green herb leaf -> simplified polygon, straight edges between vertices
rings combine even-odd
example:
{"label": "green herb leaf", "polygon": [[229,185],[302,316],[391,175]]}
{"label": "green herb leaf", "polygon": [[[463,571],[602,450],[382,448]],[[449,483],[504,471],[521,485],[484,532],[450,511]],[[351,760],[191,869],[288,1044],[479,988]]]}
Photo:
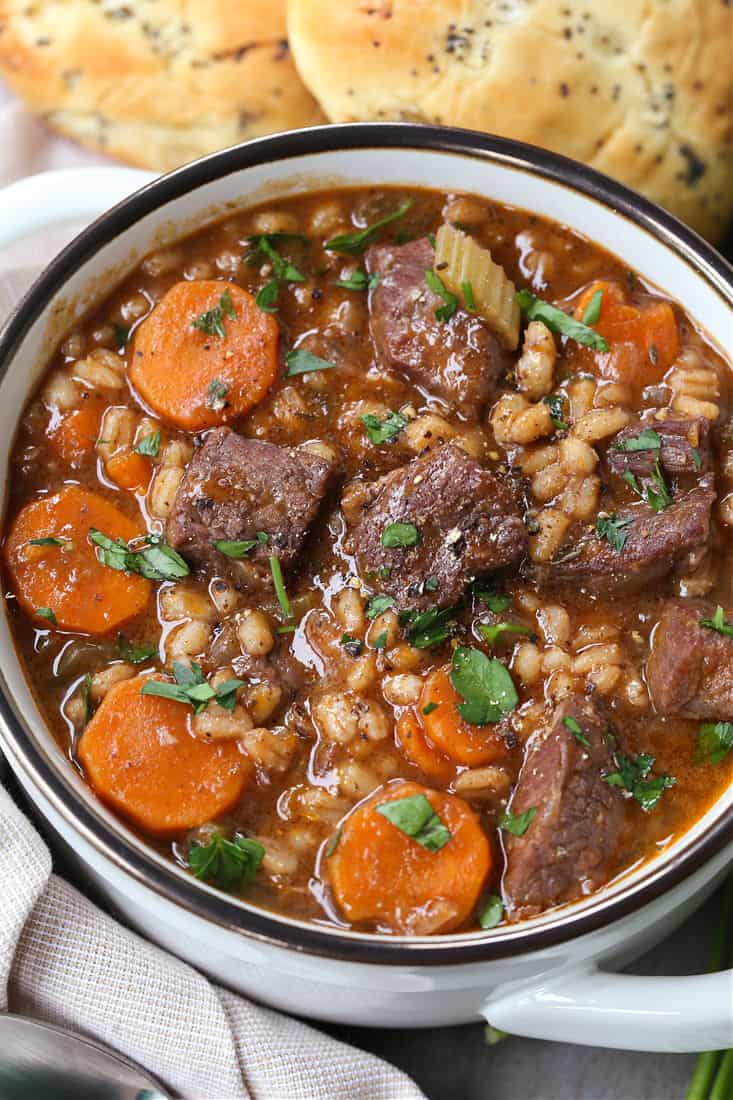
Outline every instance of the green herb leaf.
{"label": "green herb leaf", "polygon": [[173,671],[175,682],[153,679],[147,679],[140,689],[140,695],[150,695],[170,699],[192,707],[195,715],[205,710],[210,700],[216,697],[216,692],[205,680],[200,666],[194,662],[189,665],[182,662],[173,662]]}
{"label": "green herb leaf", "polygon": [[45,537],[41,538],[28,540],[27,545],[42,547],[57,547],[66,552],[72,551],[74,545],[72,540],[55,537]]}
{"label": "green herb leaf", "polygon": [[204,846],[198,843],[192,844],[188,856],[188,865],[194,876],[223,890],[232,891],[254,880],[265,854],[265,848],[254,840],[239,835],[230,841],[217,831]]}
{"label": "green herb leaf", "polygon": [[537,811],[537,807],[531,807],[519,814],[514,814],[508,809],[503,812],[498,823],[499,828],[510,833],[515,836],[520,837],[526,833]]}
{"label": "green herb leaf", "polygon": [[281,565],[278,557],[271,555],[269,561],[276,596],[283,614],[286,619],[291,619],[293,615],[284,582]]}
{"label": "green herb leaf", "polygon": [[377,617],[387,610],[393,607],[395,601],[393,597],[382,595],[378,595],[371,598],[366,611],[366,618],[373,619]]}
{"label": "green herb leaf", "polygon": [[236,314],[228,287],[221,296],[218,305],[196,317],[192,323],[193,327],[210,336],[216,336],[222,340],[226,335],[224,324],[224,317],[236,318]]}
{"label": "green herb leaf", "polygon": [[383,803],[377,806],[376,810],[402,832],[430,851],[437,852],[451,839],[451,833],[436,813],[425,795],[419,794]]}
{"label": "green herb leaf", "polygon": [[280,286],[280,282],[277,278],[273,278],[257,291],[255,300],[255,304],[262,312],[271,313],[277,312]]}
{"label": "green herb leaf", "polygon": [[603,297],[603,289],[598,289],[593,295],[586,308],[583,318],[583,323],[589,326],[594,325],[599,321]]}
{"label": "green herb leaf", "polygon": [[630,470],[625,471],[621,478],[650,506],[654,512],[661,512],[671,505],[672,498],[661,472],[658,460],[654,469],[649,479],[645,479],[642,487],[637,478]]}
{"label": "green herb leaf", "polygon": [[693,465],[695,466],[696,470],[700,470],[702,467],[702,459],[701,455],[699,451],[696,447],[691,447],[691,456],[693,460]]}
{"label": "green herb leaf", "polygon": [[633,523],[633,517],[620,518],[613,514],[609,515],[599,514],[596,526],[596,533],[600,539],[605,538],[613,550],[619,553],[623,550],[629,533],[626,529]]}
{"label": "green herb leaf", "polygon": [[117,635],[116,644],[117,652],[122,659],[133,664],[140,664],[158,656],[159,650],[157,645],[149,644],[144,644],[137,646],[131,645],[124,634],[120,633]]}
{"label": "green herb leaf", "polygon": [[617,771],[603,776],[609,785],[627,790],[644,811],[648,812],[656,806],[664,790],[675,784],[675,777],[665,775],[648,778],[656,757],[646,754],[639,754],[635,760],[617,751],[613,757]]}
{"label": "green herb leaf", "polygon": [[495,658],[490,659],[481,650],[470,647],[458,647],[453,653],[450,677],[453,687],[464,700],[457,708],[462,718],[474,726],[498,722],[504,714],[508,713],[518,704],[518,696],[510,674],[503,664]]}
{"label": "green herb leaf", "polygon": [[417,527],[413,523],[394,522],[385,526],[381,538],[382,545],[388,548],[402,548],[414,546],[419,544],[421,540],[421,536]]}
{"label": "green herb leaf", "polygon": [[304,349],[296,349],[289,352],[286,357],[286,376],[291,377],[315,371],[320,371],[334,368],[335,364],[325,360],[311,353]]}
{"label": "green herb leaf", "polygon": [[434,711],[434,710],[438,709],[439,704],[433,702],[429,702],[422,708],[422,712],[426,717]]}
{"label": "green herb leaf", "polygon": [[35,612],[37,616],[49,621],[50,625],[57,626],[57,621],[56,616],[53,610],[48,607],[38,607]]}
{"label": "green herb leaf", "polygon": [[256,539],[250,539],[248,540],[215,540],[212,545],[219,551],[227,557],[236,560],[244,558],[248,552],[259,544],[260,540]]}
{"label": "green herb leaf", "polygon": [[591,328],[575,319],[556,307],[537,298],[529,290],[520,290],[515,297],[526,320],[540,320],[552,331],[598,351],[605,352],[609,350],[607,341]]}
{"label": "green herb leaf", "polygon": [[420,649],[433,648],[448,639],[453,633],[457,624],[455,617],[457,610],[456,606],[442,609],[433,608],[422,612],[404,612],[400,614],[400,624],[406,628],[406,639],[412,647]]}
{"label": "green herb leaf", "polygon": [[359,255],[365,250],[373,237],[379,230],[403,216],[413,205],[413,199],[406,199],[398,206],[396,210],[361,230],[352,233],[340,235],[324,243],[324,249],[354,256]]}
{"label": "green herb leaf", "polygon": [[463,281],[461,284],[461,292],[465,308],[470,312],[475,312],[476,306],[472,283],[469,281]]}
{"label": "green herb leaf", "polygon": [[248,242],[254,254],[259,253],[265,256],[270,262],[275,279],[281,282],[296,282],[301,283],[305,281],[305,277],[298,268],[279,254],[274,242],[290,239],[308,243],[308,239],[298,234],[263,234],[250,237]]}
{"label": "green herb leaf", "polygon": [[711,629],[724,636],[733,637],[733,624],[729,623],[725,618],[724,609],[718,604],[711,619],[703,618],[699,619],[699,625],[704,628]]}
{"label": "green herb leaf", "polygon": [[244,681],[235,678],[231,678],[218,685],[216,689],[216,703],[227,711],[233,712],[237,703],[237,693],[238,689],[244,686]]}
{"label": "green herb leaf", "polygon": [[90,672],[87,672],[83,679],[81,687],[81,698],[84,709],[84,726],[87,725],[94,713],[94,707],[91,696],[92,676]]}
{"label": "green herb leaf", "polygon": [[139,546],[125,543],[122,539],[114,540],[93,528],[89,532],[89,539],[97,548],[97,558],[103,564],[117,571],[137,573],[151,580],[175,580],[189,575],[189,567],[182,557],[174,550],[163,542],[160,536],[152,535],[146,536]]}
{"label": "green herb leaf", "polygon": [[116,323],[113,327],[114,331],[115,346],[118,352],[124,351],[129,340],[130,332],[130,328]]}
{"label": "green herb leaf", "polygon": [[525,627],[508,622],[501,622],[496,624],[479,623],[477,627],[479,633],[484,640],[491,645],[495,644],[501,635],[508,633],[531,635],[532,631]]}
{"label": "green herb leaf", "polygon": [[511,597],[486,590],[480,590],[476,589],[475,593],[478,598],[487,605],[490,610],[499,615],[511,605]]}
{"label": "green herb leaf", "polygon": [[330,841],[326,849],[325,854],[326,858],[330,858],[337,848],[341,838],[342,832],[342,826],[339,826]]}
{"label": "green herb leaf", "polygon": [[392,440],[407,424],[407,419],[397,412],[391,410],[382,422],[374,414],[364,414],[360,418],[367,436],[371,443],[379,445]]}
{"label": "green herb leaf", "polygon": [[552,423],[556,430],[561,431],[566,431],[569,426],[564,417],[564,407],[567,399],[565,393],[557,393],[546,396],[541,400],[549,407]]}
{"label": "green herb leaf", "polygon": [[379,284],[380,276],[377,272],[370,274],[363,270],[357,269],[353,274],[346,279],[337,281],[335,284],[339,288],[358,291],[371,290],[375,288]]}
{"label": "green herb leaf", "polygon": [[386,646],[388,635],[386,629],[377,636],[371,643],[372,648],[376,650],[383,650]]}
{"label": "green herb leaf", "polygon": [[639,432],[637,435],[629,437],[612,446],[612,449],[620,452],[631,453],[652,450],[660,450],[662,445],[662,439],[659,433],[652,429],[646,428]]}
{"label": "green herb leaf", "polygon": [[358,639],[349,633],[344,633],[340,640],[340,644],[350,657],[354,658],[358,658],[361,654],[363,650],[363,643]]}
{"label": "green herb leaf", "polygon": [[591,748],[590,742],[577,719],[571,716],[567,716],[563,718],[563,724],[574,737],[578,741],[587,748]]}
{"label": "green herb leaf", "polygon": [[425,272],[426,282],[431,290],[443,300],[444,305],[439,307],[435,310],[435,316],[438,321],[447,322],[454,314],[458,307],[458,298],[446,288],[443,282],[434,270],[428,268]]}
{"label": "green herb leaf", "polygon": [[489,894],[484,900],[478,914],[478,923],[483,930],[488,930],[494,928],[502,921],[504,914],[502,898],[495,894]]}
{"label": "green herb leaf", "polygon": [[142,438],[133,448],[134,452],[147,457],[157,457],[159,452],[161,437],[161,432],[158,430],[153,433],[151,433]]}
{"label": "green herb leaf", "polygon": [[226,396],[228,392],[228,386],[219,379],[213,378],[209,384],[206,401],[207,407],[216,412],[220,412],[227,406]]}
{"label": "green herb leaf", "polygon": [[700,726],[694,760],[695,765],[709,764],[716,765],[721,762],[733,746],[733,723],[724,721],[713,723],[705,723]]}

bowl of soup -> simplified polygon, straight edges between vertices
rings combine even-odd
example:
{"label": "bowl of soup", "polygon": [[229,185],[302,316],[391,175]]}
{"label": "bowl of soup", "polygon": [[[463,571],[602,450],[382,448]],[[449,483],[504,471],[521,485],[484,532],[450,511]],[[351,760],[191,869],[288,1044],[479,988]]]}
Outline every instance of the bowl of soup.
{"label": "bowl of soup", "polygon": [[[486,1018],[516,1033],[641,1049],[718,1049],[731,1029],[728,976],[657,980],[610,975],[672,929],[710,892],[731,861],[730,779],[733,766],[733,431],[731,427],[731,270],[711,248],[659,209],[587,168],[532,148],[471,133],[404,125],[331,127],[264,139],[217,154],[148,184],[95,221],[46,269],[7,324],[0,341],[5,509],[3,526],[2,743],[12,767],[66,850],[128,922],[221,981],[277,1007],[340,1022],[413,1026]],[[50,213],[60,219],[85,190],[59,186]]]}

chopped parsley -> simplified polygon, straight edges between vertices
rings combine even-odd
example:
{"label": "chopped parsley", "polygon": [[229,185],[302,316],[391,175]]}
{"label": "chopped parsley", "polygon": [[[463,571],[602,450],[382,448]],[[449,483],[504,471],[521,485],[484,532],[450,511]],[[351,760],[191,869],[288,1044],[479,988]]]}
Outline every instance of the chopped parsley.
{"label": "chopped parsley", "polygon": [[426,704],[422,709],[423,715],[427,716],[429,715],[438,708],[439,704],[431,701]]}
{"label": "chopped parsley", "polygon": [[92,675],[88,671],[83,678],[80,691],[81,699],[84,709],[84,727],[88,724],[94,712],[94,707],[91,695],[92,681]]}
{"label": "chopped parsley", "polygon": [[486,604],[491,611],[499,615],[511,605],[511,598],[505,595],[486,590],[482,590],[476,589],[475,594],[482,602]]}
{"label": "chopped parsley", "polygon": [[485,898],[477,915],[478,922],[482,930],[489,930],[495,927],[503,920],[504,914],[502,898],[495,894],[489,894]]}
{"label": "chopped parsley", "polygon": [[461,283],[461,292],[465,308],[470,312],[475,312],[476,308],[475,298],[471,281],[466,280]]}
{"label": "chopped parsley", "polygon": [[130,332],[130,328],[119,324],[114,324],[114,334],[115,346],[118,352],[124,351],[129,340]]}
{"label": "chopped parsley", "polygon": [[326,251],[332,251],[353,256],[357,256],[364,252],[374,235],[381,229],[402,217],[413,205],[413,200],[408,198],[399,205],[396,210],[361,230],[354,232],[337,236],[327,241],[323,246]]}
{"label": "chopped parsley", "polygon": [[193,327],[209,336],[216,336],[223,340],[226,335],[224,324],[224,317],[235,319],[236,315],[229,288],[227,288],[221,296],[217,305],[210,310],[206,311],[195,318],[192,323]]}
{"label": "chopped parsley", "polygon": [[256,306],[263,312],[272,313],[277,312],[280,286],[280,282],[277,278],[273,278],[260,288],[257,293],[255,299]]}
{"label": "chopped parsley", "polygon": [[623,479],[641,498],[647,502],[654,512],[661,512],[671,505],[672,497],[662,475],[658,460],[655,469],[642,487],[632,471],[627,470],[623,475]]}
{"label": "chopped parsley", "polygon": [[215,378],[210,381],[207,393],[206,404],[208,408],[215,412],[220,412],[224,410],[228,403],[226,399],[228,391],[228,386],[219,379]]}
{"label": "chopped parsley", "polygon": [[724,610],[721,605],[717,605],[712,618],[700,618],[699,625],[704,628],[711,629],[724,636],[733,637],[733,624],[729,623],[725,618]]}
{"label": "chopped parsley", "polygon": [[526,833],[537,811],[537,807],[530,807],[525,811],[516,815],[509,809],[504,811],[498,821],[498,827],[503,830],[510,833],[515,836],[520,837]]}
{"label": "chopped parsley", "polygon": [[562,720],[564,726],[575,738],[580,743],[586,747],[591,748],[590,742],[582,727],[576,718],[569,716],[565,716]]}
{"label": "chopped parsley", "polygon": [[350,657],[355,658],[359,657],[363,650],[363,643],[358,639],[349,633],[344,633],[340,640],[340,645]]}
{"label": "chopped parsley", "polygon": [[129,544],[120,539],[114,540],[95,528],[89,530],[89,539],[97,547],[96,554],[100,563],[117,571],[135,573],[154,581],[176,580],[190,574],[189,567],[183,558],[173,549],[164,543],[160,535],[147,535],[141,540],[134,540]]}
{"label": "chopped parsley", "polygon": [[422,612],[410,611],[400,613],[400,623],[406,630],[406,639],[412,647],[420,649],[432,648],[447,640],[452,634],[456,625],[455,615],[457,610],[454,606],[442,609],[433,608]]}
{"label": "chopped parsley", "polygon": [[584,312],[583,319],[583,323],[588,326],[597,324],[600,318],[601,309],[603,298],[603,289],[598,289],[592,296]]}
{"label": "chopped parsley", "polygon": [[384,650],[386,646],[388,635],[387,631],[385,630],[378,635],[371,643],[372,648],[376,650]]}
{"label": "chopped parsley", "polygon": [[346,279],[337,281],[335,285],[340,288],[349,290],[362,291],[375,289],[380,280],[380,276],[377,272],[370,274],[361,269],[357,269]]}
{"label": "chopped parsley", "polygon": [[406,835],[428,850],[434,852],[439,851],[451,838],[451,833],[436,813],[425,795],[419,794],[379,804],[375,809],[393,825]]}
{"label": "chopped parsley", "polygon": [[421,536],[419,530],[413,523],[393,522],[385,526],[381,538],[382,545],[387,548],[405,548],[415,546],[419,544],[421,540]]}
{"label": "chopped parsley", "polygon": [[38,607],[35,611],[36,615],[48,621],[51,625],[56,626],[57,622],[56,616],[53,610],[48,607]]}
{"label": "chopped parsley", "polygon": [[238,540],[222,540],[214,540],[213,545],[216,549],[227,557],[236,560],[244,558],[249,551],[258,545],[260,539]]}
{"label": "chopped parsley", "polygon": [[123,633],[118,633],[116,641],[116,648],[119,655],[122,659],[133,664],[140,664],[158,656],[159,650],[157,645],[151,644],[144,644],[137,646],[132,645]]}
{"label": "chopped parsley", "polygon": [[510,674],[503,664],[496,658],[490,658],[481,650],[470,647],[457,647],[453,653],[450,676],[451,684],[464,701],[457,705],[458,714],[471,725],[484,725],[497,722],[518,704],[518,696]]}
{"label": "chopped parsley", "polygon": [[691,447],[690,449],[693,462],[695,469],[699,471],[702,467],[702,458],[699,450],[695,447]]}
{"label": "chopped parsley", "polygon": [[697,744],[694,756],[694,763],[699,766],[705,764],[716,765],[721,762],[733,746],[733,723],[724,721],[713,723],[705,723],[700,726]]}
{"label": "chopped parsley", "polygon": [[173,661],[173,673],[175,682],[153,679],[146,680],[140,690],[140,694],[166,698],[191,706],[195,715],[204,711],[213,699],[226,710],[232,711],[236,704],[236,692],[243,684],[242,680],[229,679],[215,689],[205,680],[201,667],[195,662],[188,663],[177,661]]}
{"label": "chopped parsley", "polygon": [[188,865],[194,876],[223,890],[231,891],[253,881],[265,855],[265,848],[255,840],[239,835],[232,840],[227,839],[218,831],[213,833],[206,844],[193,843],[188,854]]}
{"label": "chopped parsley", "polygon": [[648,754],[640,754],[634,759],[616,751],[613,757],[617,770],[604,776],[605,780],[609,785],[627,790],[644,811],[648,812],[656,806],[664,790],[674,785],[676,781],[674,777],[667,775],[649,777],[656,758]]}
{"label": "chopped parsley", "polygon": [[306,238],[299,238],[298,235],[265,234],[251,237],[248,243],[253,247],[250,256],[260,253],[269,260],[274,277],[259,290],[256,296],[256,305],[264,312],[275,312],[277,308],[278,297],[281,284],[294,282],[301,283],[305,281],[305,277],[296,266],[282,257],[274,246],[273,241],[292,236],[303,240],[308,243]]}
{"label": "chopped parsley", "polygon": [[325,851],[326,858],[330,858],[337,848],[341,838],[342,832],[342,826],[339,826],[329,842],[329,843]]}
{"label": "chopped parsley", "polygon": [[27,545],[42,547],[58,547],[63,551],[68,552],[72,550],[74,545],[72,540],[58,537],[43,537],[40,538],[28,540]]}
{"label": "chopped parsley", "polygon": [[282,612],[286,619],[291,619],[293,616],[292,610],[285,586],[280,562],[277,556],[271,554],[269,561],[272,578],[276,596]]}
{"label": "chopped parsley", "polygon": [[605,538],[613,550],[619,553],[623,550],[629,533],[627,529],[633,522],[633,517],[618,517],[614,514],[606,514],[602,513],[597,517],[596,532],[599,539]]}
{"label": "chopped parsley", "polygon": [[369,441],[375,445],[380,445],[395,438],[407,423],[407,419],[398,412],[391,410],[381,422],[378,417],[373,414],[363,414],[360,419]]}
{"label": "chopped parsley", "polygon": [[607,352],[609,348],[607,341],[598,333],[587,325],[578,321],[560,309],[535,297],[530,291],[524,289],[517,292],[516,299],[525,318],[529,321],[540,320],[552,331],[598,351]]}
{"label": "chopped parsley", "polygon": [[495,624],[479,623],[477,627],[479,633],[484,640],[491,645],[495,645],[500,636],[507,633],[511,633],[527,635],[531,635],[532,631],[529,629],[520,625],[508,622],[500,622]]}
{"label": "chopped parsley", "polygon": [[394,598],[386,595],[377,595],[372,597],[369,603],[365,614],[368,619],[374,619],[394,606]]}
{"label": "chopped parsley", "polygon": [[319,357],[300,347],[289,352],[286,357],[286,376],[291,377],[311,372],[333,369],[335,364]]}
{"label": "chopped parsley", "polygon": [[458,307],[458,297],[448,290],[441,279],[434,270],[428,268],[425,272],[426,281],[430,289],[441,298],[444,304],[435,310],[435,316],[438,321],[445,322],[449,321],[456,311]]}
{"label": "chopped parsley", "polygon": [[159,452],[161,437],[161,432],[158,430],[145,436],[133,447],[133,451],[138,454],[148,457],[157,457]]}
{"label": "chopped parsley", "polygon": [[660,450],[662,445],[662,438],[659,433],[653,429],[645,428],[636,435],[627,438],[613,445],[612,449],[620,452],[629,453],[652,450]]}
{"label": "chopped parsley", "polygon": [[549,407],[552,424],[559,431],[568,431],[569,425],[564,418],[564,408],[567,398],[564,393],[555,393],[547,396],[543,398],[543,403]]}

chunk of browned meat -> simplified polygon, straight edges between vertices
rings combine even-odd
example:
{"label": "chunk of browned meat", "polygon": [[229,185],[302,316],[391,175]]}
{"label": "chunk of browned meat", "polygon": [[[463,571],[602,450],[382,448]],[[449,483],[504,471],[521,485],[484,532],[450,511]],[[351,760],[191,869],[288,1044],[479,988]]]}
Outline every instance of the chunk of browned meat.
{"label": "chunk of browned meat", "polygon": [[[262,440],[244,438],[225,427],[210,432],[188,466],[176,495],[167,525],[167,541],[197,567],[214,573],[231,575],[237,582],[261,572],[266,577],[269,555],[276,555],[285,566],[293,561],[324,497],[332,469],[324,459],[303,448],[283,448]],[[267,542],[257,542],[243,562],[237,562],[216,549],[213,542],[256,540],[259,532],[267,534]]]}
{"label": "chunk of browned meat", "polygon": [[[618,789],[608,785],[603,776],[615,770],[607,737],[609,723],[601,704],[579,696],[566,699],[556,707],[549,729],[538,731],[530,740],[511,804],[511,812],[516,815],[535,807],[535,813],[523,837],[502,831],[506,862],[502,885],[508,912],[515,919],[534,915],[545,909],[589,894],[609,880],[615,870],[614,856],[624,815],[624,799]],[[577,723],[586,745],[566,726],[564,719]]]}
{"label": "chunk of browned meat", "polygon": [[712,628],[700,626],[700,619],[711,619],[717,608],[704,600],[673,599],[666,602],[654,633],[651,653],[646,666],[646,677],[651,698],[657,712],[664,715],[700,718],[733,719],[733,638],[721,634]]}
{"label": "chunk of browned meat", "polygon": [[[395,598],[398,608],[418,610],[457,603],[474,576],[519,562],[525,551],[526,531],[512,492],[453,441],[415,460],[369,485],[357,483],[347,490],[342,505],[349,530],[346,548],[356,556],[361,575]],[[382,542],[385,529],[396,523],[413,525],[419,537],[418,545],[387,547]]]}
{"label": "chunk of browned meat", "polygon": [[447,322],[438,321],[434,313],[445,303],[427,285],[425,271],[433,267],[434,251],[425,238],[401,246],[385,245],[372,247],[366,254],[365,262],[368,272],[380,274],[380,281],[370,295],[370,328],[379,359],[385,367],[404,374],[430,394],[438,396],[468,414],[476,415],[493,393],[499,376],[507,366],[508,361],[497,338],[480,319],[459,308]]}
{"label": "chunk of browned meat", "polygon": [[282,712],[305,682],[303,666],[293,657],[285,645],[279,643],[268,655],[251,655],[242,651],[237,631],[238,624],[235,617],[231,616],[223,621],[206,653],[206,663],[211,670],[230,667],[236,677],[242,679],[251,690],[265,685],[273,707],[273,714]]}
{"label": "chunk of browned meat", "polygon": [[661,512],[654,512],[646,503],[620,509],[617,519],[631,521],[623,530],[627,540],[619,552],[597,534],[595,527],[586,529],[572,546],[562,547],[555,562],[532,568],[532,574],[538,582],[549,586],[571,584],[592,593],[635,592],[689,561],[690,557],[708,545],[711,509],[716,497],[712,473],[701,478],[697,486],[675,497],[671,505]]}
{"label": "chunk of browned meat", "polygon": [[[709,423],[704,417],[683,420],[662,420],[648,419],[637,421],[620,431],[608,447],[607,460],[610,471],[621,476],[628,471],[641,478],[651,475],[659,461],[661,472],[674,477],[689,474],[693,475],[710,470],[711,454],[709,438]],[[643,450],[629,451],[622,448],[632,440],[636,440],[643,431],[653,431],[658,437],[659,446]]]}

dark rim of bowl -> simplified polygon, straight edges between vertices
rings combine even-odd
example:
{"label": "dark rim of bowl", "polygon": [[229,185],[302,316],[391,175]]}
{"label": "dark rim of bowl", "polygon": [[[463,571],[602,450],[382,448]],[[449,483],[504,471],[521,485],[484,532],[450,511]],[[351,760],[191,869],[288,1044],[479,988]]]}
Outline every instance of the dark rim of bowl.
{"label": "dark rim of bowl", "polygon": [[[601,894],[584,910],[568,905],[544,924],[501,928],[491,933],[397,942],[390,937],[345,932],[313,924],[294,923],[262,909],[240,904],[157,861],[142,843],[134,843],[111,829],[95,809],[79,800],[69,779],[54,765],[16,709],[4,677],[0,671],[0,721],[8,741],[8,755],[32,785],[40,790],[61,817],[116,867],[163,898],[216,925],[278,947],[324,957],[384,965],[452,965],[487,961],[545,949],[623,918],[657,898],[689,876],[733,840],[733,812],[721,815],[704,835],[685,843],[661,869],[651,860],[647,875],[625,892],[611,898]],[[314,153],[385,148],[446,153],[509,166],[583,194],[652,234],[698,273],[724,302],[733,308],[733,268],[701,237],[652,202],[587,166],[533,146],[471,131],[403,123],[360,123],[319,127],[269,136],[218,152],[151,182],[93,222],[50,263],[16,307],[0,335],[0,381],[6,374],[16,350],[51,298],[62,288],[68,276],[112,239],[159,206],[209,182],[248,167]]]}

